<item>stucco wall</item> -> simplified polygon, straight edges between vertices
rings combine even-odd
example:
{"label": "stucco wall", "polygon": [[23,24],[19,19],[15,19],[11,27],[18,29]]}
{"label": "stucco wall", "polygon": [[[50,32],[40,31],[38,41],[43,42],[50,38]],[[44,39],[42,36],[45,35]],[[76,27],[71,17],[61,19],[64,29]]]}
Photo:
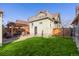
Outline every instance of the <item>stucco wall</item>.
{"label": "stucco wall", "polygon": [[[51,35],[52,34],[52,30],[54,27],[54,23],[48,19],[44,19],[44,20],[37,21],[30,23],[30,34],[33,35],[34,35],[34,28],[36,25],[37,29],[37,36],[39,36],[43,34],[44,35]],[[42,22],[42,24],[39,23]]]}
{"label": "stucco wall", "polygon": [[0,21],[0,46],[2,46],[2,16],[1,14]]}

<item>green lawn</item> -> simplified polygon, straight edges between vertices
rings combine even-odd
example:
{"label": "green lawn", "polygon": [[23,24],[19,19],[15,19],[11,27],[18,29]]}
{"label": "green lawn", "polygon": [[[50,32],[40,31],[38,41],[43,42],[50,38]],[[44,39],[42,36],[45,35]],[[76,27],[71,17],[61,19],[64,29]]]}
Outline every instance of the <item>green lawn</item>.
{"label": "green lawn", "polygon": [[16,56],[26,56],[24,55],[29,56],[27,55],[31,56],[35,56],[33,55],[38,56],[51,56],[56,55],[54,56],[62,55],[60,56],[65,55],[69,55],[67,56],[72,55],[79,55],[79,51],[78,53],[75,43],[76,42],[73,42],[72,38],[66,37],[62,38],[64,37],[51,37],[47,38],[39,37],[31,37],[33,38],[29,38],[23,41],[16,42],[14,43],[10,43],[5,45],[1,48],[0,49],[0,55]]}

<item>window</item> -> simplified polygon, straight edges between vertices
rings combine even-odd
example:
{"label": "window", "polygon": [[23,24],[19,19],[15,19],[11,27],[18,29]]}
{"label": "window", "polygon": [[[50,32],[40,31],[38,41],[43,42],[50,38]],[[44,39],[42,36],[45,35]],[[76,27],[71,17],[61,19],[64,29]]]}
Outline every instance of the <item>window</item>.
{"label": "window", "polygon": [[54,20],[55,20],[55,18],[51,18]]}
{"label": "window", "polygon": [[50,22],[50,26],[51,28],[51,24]]}
{"label": "window", "polygon": [[34,35],[37,35],[37,26],[35,26],[34,29]]}
{"label": "window", "polygon": [[1,13],[0,16],[1,18]]}
{"label": "window", "polygon": [[32,22],[31,27],[33,27],[33,23]]}
{"label": "window", "polygon": [[58,24],[58,21],[54,21],[54,24]]}
{"label": "window", "polygon": [[33,27],[33,22],[32,25]]}
{"label": "window", "polygon": [[42,22],[39,23],[42,24]]}

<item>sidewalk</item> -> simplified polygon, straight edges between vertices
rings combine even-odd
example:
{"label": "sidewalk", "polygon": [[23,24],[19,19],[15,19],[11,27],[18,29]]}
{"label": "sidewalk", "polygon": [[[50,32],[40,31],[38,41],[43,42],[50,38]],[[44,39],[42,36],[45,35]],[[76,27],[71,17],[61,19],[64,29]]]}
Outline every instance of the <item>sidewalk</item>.
{"label": "sidewalk", "polygon": [[16,42],[24,40],[33,36],[29,35],[21,35],[17,37],[7,38],[3,38],[3,44],[9,43],[13,41],[14,42]]}
{"label": "sidewalk", "polygon": [[30,35],[26,35],[24,36],[20,36],[17,40],[13,41],[16,42],[24,40],[28,38],[29,38],[33,37]]}
{"label": "sidewalk", "polygon": [[3,38],[3,44],[9,43],[19,38],[17,37],[13,37],[11,38],[10,38],[6,39],[8,38]]}

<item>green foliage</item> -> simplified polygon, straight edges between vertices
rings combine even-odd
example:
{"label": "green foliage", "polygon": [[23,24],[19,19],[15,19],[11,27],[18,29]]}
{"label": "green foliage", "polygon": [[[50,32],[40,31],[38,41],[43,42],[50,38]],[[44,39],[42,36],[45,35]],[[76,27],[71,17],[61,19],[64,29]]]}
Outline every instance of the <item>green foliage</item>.
{"label": "green foliage", "polygon": [[68,56],[73,56],[71,55],[75,56],[73,55],[79,55],[76,47],[75,42],[73,42],[72,38],[68,37],[57,37],[55,36],[53,37],[46,38],[42,37],[34,37],[26,39],[27,40],[17,42],[4,45],[1,49],[0,47],[0,55],[1,55],[5,56],[3,55],[10,56],[63,56],[61,55]]}

